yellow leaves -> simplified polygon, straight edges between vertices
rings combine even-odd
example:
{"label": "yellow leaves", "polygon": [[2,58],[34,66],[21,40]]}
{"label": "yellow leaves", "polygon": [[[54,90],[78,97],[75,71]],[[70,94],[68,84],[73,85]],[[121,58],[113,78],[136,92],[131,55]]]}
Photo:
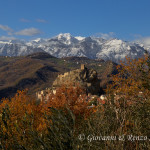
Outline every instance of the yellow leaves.
{"label": "yellow leaves", "polygon": [[139,92],[143,92],[143,94],[145,97],[149,95],[150,95],[150,70],[148,65],[149,61],[149,57],[150,56],[146,55],[142,58],[136,59],[131,59],[126,57],[126,60],[119,65],[117,66],[118,74],[117,74],[112,77],[113,81],[113,84],[107,87],[107,90],[106,90],[108,94],[117,93],[117,95],[123,96],[127,99],[129,103],[133,103],[130,101],[135,101],[140,100],[144,97],[138,97]]}

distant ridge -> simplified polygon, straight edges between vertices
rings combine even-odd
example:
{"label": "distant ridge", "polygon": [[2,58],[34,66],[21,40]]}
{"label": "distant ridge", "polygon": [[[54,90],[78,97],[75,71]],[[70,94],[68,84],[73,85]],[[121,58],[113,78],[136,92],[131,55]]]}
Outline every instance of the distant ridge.
{"label": "distant ridge", "polygon": [[64,57],[65,60],[70,60],[74,61],[83,60],[89,60],[91,58],[83,57],[71,56],[69,57]]}
{"label": "distant ridge", "polygon": [[28,57],[37,59],[41,59],[52,58],[57,58],[45,52],[35,52],[37,53],[32,53],[32,54],[25,56]]}

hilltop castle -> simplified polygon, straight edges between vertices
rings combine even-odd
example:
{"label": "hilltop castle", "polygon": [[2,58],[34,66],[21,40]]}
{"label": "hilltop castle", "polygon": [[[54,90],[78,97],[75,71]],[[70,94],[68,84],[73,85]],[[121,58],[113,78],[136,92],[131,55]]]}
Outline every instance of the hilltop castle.
{"label": "hilltop castle", "polygon": [[63,75],[58,75],[58,76],[54,82],[53,83],[53,88],[56,88],[61,86],[62,85],[66,85],[66,87],[69,83],[70,84],[74,86],[78,85],[85,89],[86,89],[87,93],[95,94],[96,95],[100,92],[99,89],[100,91],[100,86],[99,81],[97,77],[97,72],[95,70],[91,69],[87,69],[84,64],[81,64],[81,68],[79,69],[64,73]]}
{"label": "hilltop castle", "polygon": [[[79,69],[78,69],[58,75],[58,76],[53,83],[52,88],[52,92],[55,93],[57,88],[63,85],[68,86],[68,85],[77,86],[77,85],[80,86],[86,90],[87,94],[95,95],[99,95],[100,91],[100,82],[98,78],[97,77],[97,72],[95,70],[86,68],[84,64],[81,64],[81,68]],[[47,89],[36,93],[38,99],[42,99],[43,97],[47,97],[48,99],[48,94],[45,93],[50,93],[49,90],[50,89]]]}

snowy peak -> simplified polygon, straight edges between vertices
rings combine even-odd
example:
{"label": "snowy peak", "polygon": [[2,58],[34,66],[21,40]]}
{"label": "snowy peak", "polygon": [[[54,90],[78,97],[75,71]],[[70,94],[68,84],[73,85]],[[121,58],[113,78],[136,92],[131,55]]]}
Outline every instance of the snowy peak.
{"label": "snowy peak", "polygon": [[62,33],[58,35],[55,37],[59,40],[58,41],[64,42],[63,43],[68,45],[73,44],[78,42],[78,40],[74,37],[70,35],[72,34],[68,33]]}
{"label": "snowy peak", "polygon": [[63,33],[65,34],[61,33],[56,37],[58,37],[58,41],[59,40],[63,39],[70,40],[72,37],[70,33]]}
{"label": "snowy peak", "polygon": [[40,38],[36,38],[38,39],[32,40],[32,42],[39,43],[44,42],[44,39]]}
{"label": "snowy peak", "polygon": [[76,36],[75,38],[80,41],[84,40],[85,38],[86,37]]}

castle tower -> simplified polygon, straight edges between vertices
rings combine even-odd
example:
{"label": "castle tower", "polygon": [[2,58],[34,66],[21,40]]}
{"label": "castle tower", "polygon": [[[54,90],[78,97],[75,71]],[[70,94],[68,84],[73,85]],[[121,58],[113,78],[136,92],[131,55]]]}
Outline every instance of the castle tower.
{"label": "castle tower", "polygon": [[81,70],[84,70],[85,69],[85,65],[83,64],[81,64]]}

